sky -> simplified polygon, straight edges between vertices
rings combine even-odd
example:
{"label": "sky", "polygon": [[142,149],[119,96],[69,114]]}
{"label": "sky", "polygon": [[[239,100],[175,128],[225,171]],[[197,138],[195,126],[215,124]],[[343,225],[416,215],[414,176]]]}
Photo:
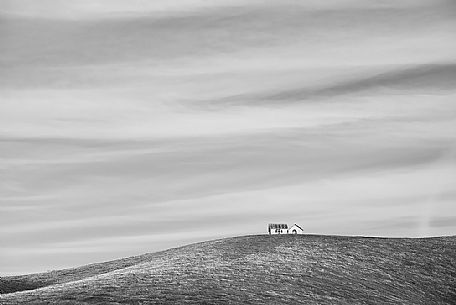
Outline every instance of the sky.
{"label": "sky", "polygon": [[352,0],[306,1],[280,0],[206,1],[78,0],[0,0],[0,275],[39,272],[109,260],[222,237],[266,233],[268,222],[299,224],[306,233],[398,237],[456,235],[456,6],[453,0],[396,0],[370,1]]}

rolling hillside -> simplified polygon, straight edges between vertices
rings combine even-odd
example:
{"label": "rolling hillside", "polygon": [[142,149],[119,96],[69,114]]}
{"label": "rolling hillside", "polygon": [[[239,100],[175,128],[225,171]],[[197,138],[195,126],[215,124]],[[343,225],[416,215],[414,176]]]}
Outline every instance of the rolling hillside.
{"label": "rolling hillside", "polygon": [[407,304],[456,304],[456,237],[446,237],[419,239],[396,239],[307,235],[293,236],[275,236],[259,235],[231,238],[199,243],[155,253],[47,273],[0,278],[0,304],[15,304],[23,302],[29,304],[174,304],[191,303],[294,304],[301,302],[308,304],[384,304],[388,303]]}

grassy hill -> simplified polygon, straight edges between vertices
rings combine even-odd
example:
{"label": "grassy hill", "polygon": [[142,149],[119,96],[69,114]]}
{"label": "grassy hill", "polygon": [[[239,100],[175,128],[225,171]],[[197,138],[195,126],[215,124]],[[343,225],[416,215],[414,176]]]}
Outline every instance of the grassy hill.
{"label": "grassy hill", "polygon": [[0,278],[0,304],[54,304],[172,304],[191,303],[294,304],[301,302],[308,304],[383,304],[387,303],[408,304],[456,304],[456,237],[447,237],[416,239],[396,239],[306,235],[294,236],[290,235],[278,236],[259,235],[231,238],[194,244],[175,249],[76,268],[37,274]]}

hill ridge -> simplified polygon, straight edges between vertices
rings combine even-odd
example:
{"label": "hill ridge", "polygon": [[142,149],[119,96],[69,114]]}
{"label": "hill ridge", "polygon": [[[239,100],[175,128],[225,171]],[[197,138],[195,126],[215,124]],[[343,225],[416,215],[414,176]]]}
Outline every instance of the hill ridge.
{"label": "hill ridge", "polygon": [[[83,304],[102,303],[106,304],[191,303],[211,302],[244,303],[293,303],[304,301],[311,304],[350,303],[370,303],[450,304],[456,297],[456,236],[423,238],[387,238],[307,235],[293,236],[250,235],[201,242],[157,252],[45,273],[0,278],[0,304],[14,304],[19,301],[34,304],[50,303],[71,304]],[[36,284],[36,289],[5,293],[12,279],[25,281],[31,289]]]}

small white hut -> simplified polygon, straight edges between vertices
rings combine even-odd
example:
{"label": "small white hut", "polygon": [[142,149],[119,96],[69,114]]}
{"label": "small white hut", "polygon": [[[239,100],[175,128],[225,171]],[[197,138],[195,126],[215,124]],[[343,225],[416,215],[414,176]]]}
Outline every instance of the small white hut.
{"label": "small white hut", "polygon": [[270,235],[275,234],[287,234],[288,232],[288,228],[287,224],[274,224],[272,223],[268,225],[268,232]]}
{"label": "small white hut", "polygon": [[295,224],[289,228],[287,233],[290,234],[303,234],[303,230],[299,225]]}

